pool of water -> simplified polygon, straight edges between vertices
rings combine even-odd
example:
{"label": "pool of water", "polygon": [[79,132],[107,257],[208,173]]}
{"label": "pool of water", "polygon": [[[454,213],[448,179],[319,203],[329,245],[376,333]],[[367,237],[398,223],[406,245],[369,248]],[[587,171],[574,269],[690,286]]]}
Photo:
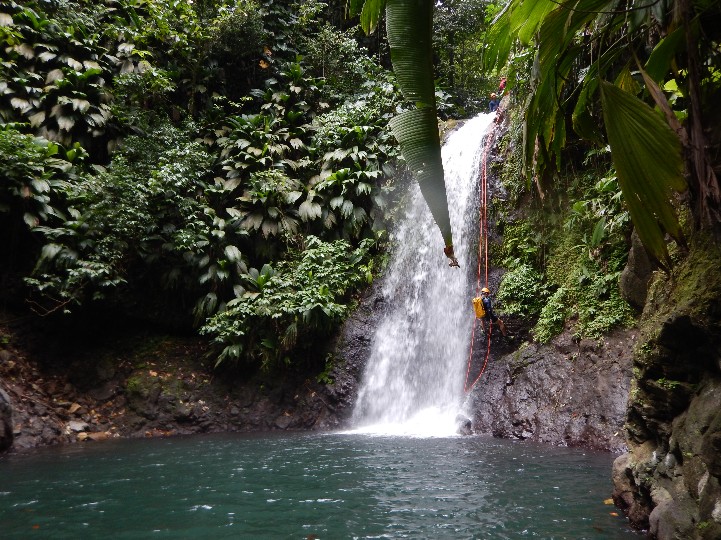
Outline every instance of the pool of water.
{"label": "pool of water", "polygon": [[175,538],[246,538],[339,539],[362,538],[447,538],[638,539],[614,507],[603,504],[610,492],[611,455],[478,437],[402,437],[349,434],[224,435],[146,440],[122,440],[80,444],[6,456],[0,460],[0,536],[4,539],[49,538]]}

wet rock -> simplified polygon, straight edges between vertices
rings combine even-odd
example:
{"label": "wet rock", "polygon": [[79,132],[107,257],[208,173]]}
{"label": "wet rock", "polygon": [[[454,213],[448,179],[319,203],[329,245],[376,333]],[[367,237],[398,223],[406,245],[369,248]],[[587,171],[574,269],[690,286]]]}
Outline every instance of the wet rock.
{"label": "wet rock", "polygon": [[718,271],[721,260],[721,250],[716,243],[694,242],[685,260],[676,266],[672,276],[657,276],[650,287],[641,322],[641,334],[634,360],[635,381],[629,402],[627,426],[630,456],[624,476],[614,475],[615,491],[631,490],[634,500],[646,498],[645,508],[626,508],[633,523],[642,519],[633,515],[648,514],[649,535],[660,540],[721,538],[721,412],[721,371],[719,367],[721,343],[721,275]]}
{"label": "wet rock", "polygon": [[623,427],[631,376],[631,348],[627,345],[631,337],[631,331],[618,331],[607,337],[600,344],[590,340],[575,344],[569,330],[547,345],[527,343],[514,353],[492,358],[483,376],[470,395],[463,410],[473,411],[473,424],[475,432],[488,433],[498,437],[529,440],[560,445],[577,446],[621,452],[626,449]]}
{"label": "wet rock", "polygon": [[648,528],[648,519],[652,506],[650,495],[644,490],[637,486],[633,471],[633,456],[629,453],[625,453],[615,458],[612,469],[612,477],[614,488],[612,497],[616,506],[620,508],[626,515],[631,525],[636,529],[643,530]]}
{"label": "wet rock", "polygon": [[557,336],[552,339],[551,342],[558,352],[562,354],[569,355],[578,350],[578,344],[574,342],[574,341],[570,333],[564,332]]}
{"label": "wet rock", "polygon": [[274,426],[279,429],[286,430],[292,421],[291,415],[283,414],[276,418],[274,422]]}
{"label": "wet rock", "polygon": [[[332,348],[331,354],[334,361],[333,367],[328,376],[329,381],[322,390],[324,397],[325,405],[333,408],[331,416],[335,418],[334,424],[342,423],[348,419],[357,395],[359,381],[366,363],[371,354],[372,338],[376,322],[388,308],[387,300],[382,293],[382,280],[377,280],[365,294],[356,310],[343,326],[338,338]],[[325,427],[328,423],[322,423]]]}
{"label": "wet rock", "polygon": [[87,430],[89,426],[86,422],[76,421],[71,421],[67,423],[67,426],[68,430],[75,432],[82,432]]}
{"label": "wet rock", "polygon": [[472,428],[472,423],[471,419],[462,414],[458,414],[455,419],[456,428],[458,434],[463,435],[470,435],[473,433]]}
{"label": "wet rock", "polygon": [[108,381],[100,387],[92,390],[88,392],[88,395],[95,400],[100,401],[106,401],[110,399],[116,395],[120,391],[119,387],[117,383],[113,381]]}
{"label": "wet rock", "polygon": [[653,538],[668,539],[685,539],[694,537],[695,529],[693,516],[696,512],[689,500],[676,501],[666,488],[656,487],[652,491],[651,495],[655,506],[649,516],[649,533]]}
{"label": "wet rock", "polygon": [[112,361],[108,358],[104,358],[97,364],[95,370],[99,381],[104,382],[112,380],[116,374],[116,367]]}
{"label": "wet rock", "polygon": [[648,292],[648,287],[650,279],[655,268],[648,255],[635,230],[632,232],[632,245],[629,254],[626,266],[622,272],[619,283],[621,294],[626,301],[639,311],[641,311],[645,305]]}
{"label": "wet rock", "polygon": [[12,420],[13,414],[10,399],[7,393],[0,387],[0,452],[3,452],[12,446],[14,438],[14,432]]}

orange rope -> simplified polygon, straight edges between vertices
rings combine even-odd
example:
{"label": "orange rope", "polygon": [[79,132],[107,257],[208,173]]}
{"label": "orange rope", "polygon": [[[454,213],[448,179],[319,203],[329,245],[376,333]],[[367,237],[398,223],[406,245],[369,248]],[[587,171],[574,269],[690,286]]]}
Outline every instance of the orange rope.
{"label": "orange rope", "polygon": [[[492,138],[489,133],[486,136],[486,142],[482,156],[481,181],[481,191],[480,196],[481,207],[479,213],[479,244],[478,263],[476,297],[479,295],[481,287],[481,275],[482,261],[485,261],[485,286],[488,287],[488,274],[489,270],[488,257],[488,235],[487,212],[487,156],[490,146]],[[471,342],[466,377],[464,383],[464,390],[467,394],[472,389],[481,377],[486,368],[489,359],[492,329],[492,322],[489,318],[489,328],[486,336],[487,340],[487,348],[483,365],[479,374],[469,387],[468,382],[471,367],[476,323],[475,313],[472,328]]]}

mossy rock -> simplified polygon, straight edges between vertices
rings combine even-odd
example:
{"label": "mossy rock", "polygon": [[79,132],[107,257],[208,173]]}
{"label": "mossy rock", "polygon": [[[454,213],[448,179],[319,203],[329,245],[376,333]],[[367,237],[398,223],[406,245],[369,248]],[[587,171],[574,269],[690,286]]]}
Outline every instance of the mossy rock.
{"label": "mossy rock", "polygon": [[154,387],[160,385],[156,378],[150,377],[149,375],[142,372],[136,372],[126,380],[126,392],[130,398],[130,396],[135,396],[144,398],[148,397]]}

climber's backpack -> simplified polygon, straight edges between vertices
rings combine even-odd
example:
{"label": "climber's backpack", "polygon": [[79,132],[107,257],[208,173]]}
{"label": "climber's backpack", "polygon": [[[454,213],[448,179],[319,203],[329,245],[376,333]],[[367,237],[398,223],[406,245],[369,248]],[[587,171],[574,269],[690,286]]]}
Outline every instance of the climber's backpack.
{"label": "climber's backpack", "polygon": [[486,313],[485,310],[482,297],[475,297],[472,301],[475,314],[476,318],[480,319],[484,317]]}

